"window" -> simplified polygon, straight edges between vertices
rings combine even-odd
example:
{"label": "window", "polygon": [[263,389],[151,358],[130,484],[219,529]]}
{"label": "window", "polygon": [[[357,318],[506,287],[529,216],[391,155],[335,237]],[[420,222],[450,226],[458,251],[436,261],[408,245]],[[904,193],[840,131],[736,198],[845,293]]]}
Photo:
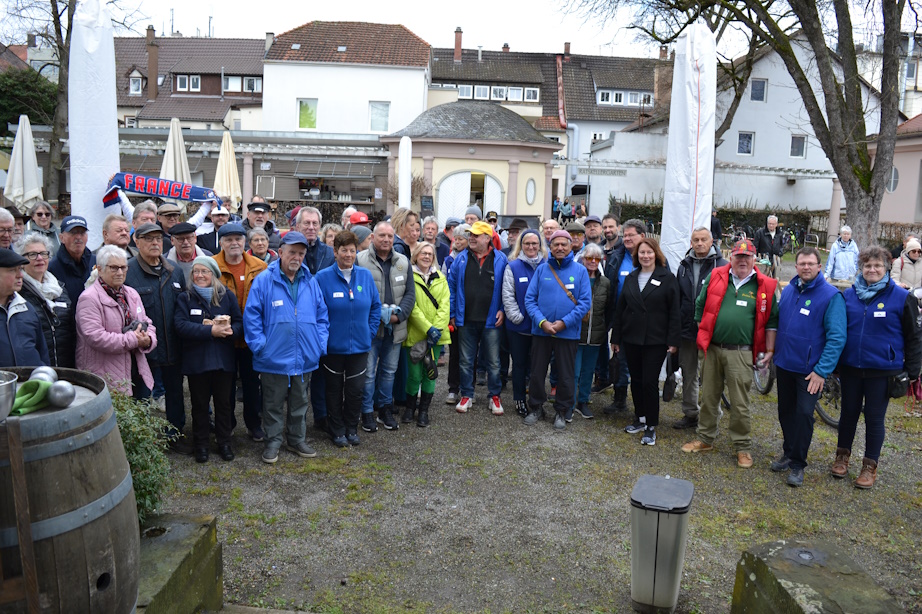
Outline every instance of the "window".
{"label": "window", "polygon": [[317,113],[318,99],[298,99],[298,128],[305,129],[317,129]]}
{"label": "window", "polygon": [[738,144],[737,153],[740,155],[753,155],[754,133],[750,132],[740,132],[738,135]]}
{"label": "window", "polygon": [[509,87],[507,90],[507,100],[512,101],[518,102],[523,100],[523,88],[519,87]]}
{"label": "window", "polygon": [[188,91],[189,87],[189,80],[188,75],[176,75],[176,91]]}
{"label": "window", "polygon": [[891,172],[891,176],[887,184],[886,188],[887,192],[894,192],[898,186],[899,180],[899,174],[897,169],[894,165]]}
{"label": "window", "polygon": [[389,102],[369,102],[370,131],[375,132],[387,132],[389,123]]}
{"label": "window", "polygon": [[485,85],[475,85],[474,88],[474,99],[479,100],[488,100],[490,92],[490,87]]}
{"label": "window", "polygon": [[614,92],[613,95],[613,104],[623,104],[623,93],[621,92]]}
{"label": "window", "polygon": [[189,78],[189,90],[192,91],[197,92],[201,90],[201,77],[198,75],[190,75]]}
{"label": "window", "polygon": [[473,89],[471,85],[458,85],[458,95],[459,99],[471,99],[472,97]]}
{"label": "window", "polygon": [[790,157],[795,158],[806,158],[806,136],[800,135],[792,135],[791,140],[790,153]]}
{"label": "window", "polygon": [[491,100],[506,100],[506,88],[501,86],[492,86],[491,89]]}
{"label": "window", "polygon": [[611,91],[598,91],[598,104],[611,104]]}
{"label": "window", "polygon": [[767,86],[767,80],[763,79],[751,79],[751,93],[750,100],[758,102],[766,102]]}
{"label": "window", "polygon": [[261,92],[261,78],[255,77],[248,77],[243,80],[245,92],[257,93]]}
{"label": "window", "polygon": [[643,93],[645,94],[642,94],[642,104],[645,105],[651,105],[652,103],[652,94],[647,93]]}
{"label": "window", "polygon": [[140,96],[142,93],[142,77],[131,77],[130,82],[129,95],[134,96]]}
{"label": "window", "polygon": [[525,101],[532,102],[539,102],[539,88],[525,88]]}
{"label": "window", "polygon": [[225,76],[223,79],[223,91],[228,92],[241,92],[241,77],[237,76]]}
{"label": "window", "polygon": [[916,79],[916,74],[917,62],[908,62],[906,68],[906,78],[912,80]]}
{"label": "window", "polygon": [[600,141],[605,139],[605,137],[604,133],[593,133],[592,136],[592,140],[595,141]]}
{"label": "window", "polygon": [[628,104],[633,105],[638,105],[640,100],[640,94],[637,92],[630,92],[628,95]]}

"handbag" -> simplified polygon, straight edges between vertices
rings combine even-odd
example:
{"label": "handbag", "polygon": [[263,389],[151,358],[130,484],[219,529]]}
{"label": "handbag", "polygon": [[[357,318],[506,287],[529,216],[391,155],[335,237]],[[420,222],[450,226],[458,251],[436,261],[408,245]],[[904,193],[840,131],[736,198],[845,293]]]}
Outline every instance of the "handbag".
{"label": "handbag", "polygon": [[[574,304],[574,305],[578,305],[578,301],[566,286],[562,282],[557,273],[549,263],[548,267],[551,271],[560,287],[564,290],[568,297]],[[590,314],[592,307],[590,304],[590,310],[583,316],[582,321],[587,323],[589,320]]]}
{"label": "handbag", "polygon": [[416,364],[423,360],[428,350],[428,341],[424,339],[415,343],[410,349],[409,355],[412,362]]}
{"label": "handbag", "polygon": [[904,371],[896,375],[893,375],[888,378],[888,390],[890,398],[895,399],[901,398],[907,395],[909,387],[909,377],[907,372]]}

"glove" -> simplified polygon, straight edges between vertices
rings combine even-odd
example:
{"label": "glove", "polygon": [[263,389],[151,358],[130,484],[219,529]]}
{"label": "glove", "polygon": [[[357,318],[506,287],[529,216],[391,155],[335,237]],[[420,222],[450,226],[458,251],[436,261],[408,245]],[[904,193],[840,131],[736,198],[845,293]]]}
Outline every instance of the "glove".
{"label": "glove", "polygon": [[382,305],[381,310],[380,318],[383,324],[388,325],[390,321],[390,317],[392,312],[390,307],[386,305]]}
{"label": "glove", "polygon": [[427,333],[427,338],[429,345],[433,346],[437,345],[440,339],[442,334],[440,330],[435,327],[430,327]]}

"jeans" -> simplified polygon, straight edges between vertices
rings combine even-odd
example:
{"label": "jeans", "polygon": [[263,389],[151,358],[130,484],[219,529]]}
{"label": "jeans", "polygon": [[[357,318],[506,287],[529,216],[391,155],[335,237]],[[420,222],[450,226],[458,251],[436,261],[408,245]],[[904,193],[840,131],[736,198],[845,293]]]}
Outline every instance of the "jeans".
{"label": "jeans", "polygon": [[790,459],[792,468],[805,469],[808,450],[811,443],[814,429],[814,408],[820,393],[810,394],[807,390],[808,383],[805,379],[806,374],[799,374],[776,367],[776,376],[778,403],[778,416],[783,435],[783,455]]}
{"label": "jeans", "polygon": [[858,421],[862,412],[864,413],[866,428],[865,457],[878,462],[885,436],[885,421],[886,411],[890,400],[889,395],[888,376],[862,378],[843,373],[840,378],[842,391],[842,400],[837,447],[851,450],[856,432]]}
{"label": "jeans", "polygon": [[597,363],[597,361],[601,346],[584,345],[580,344],[578,348],[575,361],[575,376],[578,386],[577,403],[588,403],[591,391],[594,368]]}
{"label": "jeans", "polygon": [[501,392],[502,385],[499,370],[499,350],[501,329],[493,328],[487,328],[484,323],[478,324],[467,324],[459,329],[459,338],[461,350],[460,355],[461,397],[474,398],[474,364],[480,346],[485,347],[485,363],[488,379],[488,395],[497,397]]}
{"label": "jeans", "polygon": [[366,380],[364,386],[362,413],[373,413],[374,409],[393,405],[392,391],[399,359],[401,345],[393,343],[393,334],[386,331],[382,338],[375,338],[367,355]]}
{"label": "jeans", "polygon": [[[287,431],[287,443],[293,446],[305,441],[306,429],[305,421],[308,404],[308,390],[311,379],[311,372],[293,376],[261,373],[265,408],[263,414],[263,424],[266,437],[266,448],[280,448],[283,442],[283,433]],[[284,408],[287,400],[287,412]]]}
{"label": "jeans", "polygon": [[525,401],[532,343],[533,335],[512,331],[506,331],[512,362],[512,375],[513,397],[515,401]]}
{"label": "jeans", "polygon": [[321,358],[321,369],[325,376],[328,424],[334,436],[342,436],[347,433],[356,433],[363,401],[368,360],[367,353],[358,354],[329,354]]}

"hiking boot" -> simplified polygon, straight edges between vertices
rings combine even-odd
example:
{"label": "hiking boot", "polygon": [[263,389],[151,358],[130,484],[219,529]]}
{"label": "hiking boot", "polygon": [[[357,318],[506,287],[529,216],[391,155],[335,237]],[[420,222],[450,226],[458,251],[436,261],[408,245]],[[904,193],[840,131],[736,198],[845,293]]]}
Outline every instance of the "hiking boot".
{"label": "hiking boot", "polygon": [[596,380],[596,382],[591,388],[591,393],[599,393],[611,387],[611,382],[605,381]]}
{"label": "hiking boot", "polygon": [[504,410],[501,403],[500,396],[492,396],[489,404],[490,408],[492,414],[496,416],[500,416],[504,414]]}
{"label": "hiking boot", "polygon": [[346,435],[346,439],[350,446],[356,446],[360,445],[360,440],[356,430],[350,430],[352,431],[347,431]]}
{"label": "hiking boot", "polygon": [[534,425],[544,418],[544,413],[543,409],[539,409],[530,411],[524,419],[524,424],[530,426]]}
{"label": "hiking boot", "polygon": [[698,424],[697,418],[685,416],[673,423],[673,428],[678,429],[685,429],[696,428]]}
{"label": "hiking boot", "polygon": [[663,402],[670,402],[674,397],[677,384],[675,374],[675,373],[668,375],[663,385],[662,398]]}
{"label": "hiking boot", "polygon": [[626,433],[633,434],[639,433],[645,431],[645,423],[640,421],[639,419],[635,419],[633,423],[625,427],[624,430]]}
{"label": "hiking boot", "polygon": [[564,430],[566,427],[566,422],[565,418],[560,412],[556,413],[555,419],[552,427],[556,430]]}
{"label": "hiking boot", "polygon": [[457,392],[449,392],[447,397],[445,397],[445,405],[457,405],[461,398]]}
{"label": "hiking boot", "polygon": [[418,400],[416,396],[410,397],[408,396],[406,403],[406,407],[402,414],[401,423],[408,424],[414,422],[417,405]]}
{"label": "hiking boot", "polygon": [[462,397],[456,406],[456,411],[459,413],[467,413],[472,406],[474,400],[470,397]]}
{"label": "hiking boot", "polygon": [[788,485],[794,487],[799,487],[803,485],[804,477],[804,468],[792,468],[786,480]]}
{"label": "hiking boot", "polygon": [[743,468],[748,468],[752,467],[753,463],[752,457],[750,453],[746,451],[741,451],[737,453],[737,463],[738,467]]}
{"label": "hiking boot", "polygon": [[707,444],[700,440],[694,440],[686,444],[681,447],[683,452],[692,453],[712,451],[715,447],[711,444]]}
{"label": "hiking boot", "polygon": [[848,467],[851,453],[849,449],[841,448],[837,448],[835,460],[833,464],[830,468],[830,472],[833,477],[839,479],[846,477],[848,474]]}
{"label": "hiking boot", "polygon": [[656,436],[655,427],[646,427],[644,430],[644,434],[641,440],[641,444],[644,445],[654,446],[656,442]]}
{"label": "hiking boot", "polygon": [[192,456],[194,451],[192,446],[183,434],[179,434],[176,438],[171,440],[168,445],[170,450],[175,453],[186,456]]}
{"label": "hiking boot", "polygon": [[362,429],[366,432],[377,432],[378,429],[376,420],[373,412],[369,412],[367,413],[362,413],[361,416]]}
{"label": "hiking boot", "polygon": [[593,419],[594,415],[590,409],[588,403],[578,403],[576,407],[575,411],[585,419]]}
{"label": "hiking boot", "polygon": [[791,459],[785,456],[782,456],[772,461],[770,468],[772,472],[782,472],[790,469]]}
{"label": "hiking boot", "polygon": [[305,442],[303,441],[293,445],[291,444],[287,445],[288,450],[302,458],[312,458],[317,456],[316,451]]}
{"label": "hiking boot", "polygon": [[382,424],[386,430],[399,430],[399,425],[393,415],[391,406],[384,406],[379,410],[377,419],[378,423]]}
{"label": "hiking boot", "polygon": [[520,416],[525,417],[528,412],[526,402],[522,400],[515,400],[514,404],[516,411]]}
{"label": "hiking boot", "polygon": [[878,462],[865,457],[862,463],[862,467],[859,475],[854,484],[857,489],[869,489],[874,486],[877,476]]}
{"label": "hiking boot", "polygon": [[429,426],[429,407],[432,403],[433,392],[423,392],[419,397],[419,412],[416,417],[416,426],[423,428]]}
{"label": "hiking boot", "polygon": [[613,403],[603,409],[604,413],[609,415],[624,411],[627,409],[626,401],[627,395],[627,387],[619,387],[615,386],[613,394]]}

